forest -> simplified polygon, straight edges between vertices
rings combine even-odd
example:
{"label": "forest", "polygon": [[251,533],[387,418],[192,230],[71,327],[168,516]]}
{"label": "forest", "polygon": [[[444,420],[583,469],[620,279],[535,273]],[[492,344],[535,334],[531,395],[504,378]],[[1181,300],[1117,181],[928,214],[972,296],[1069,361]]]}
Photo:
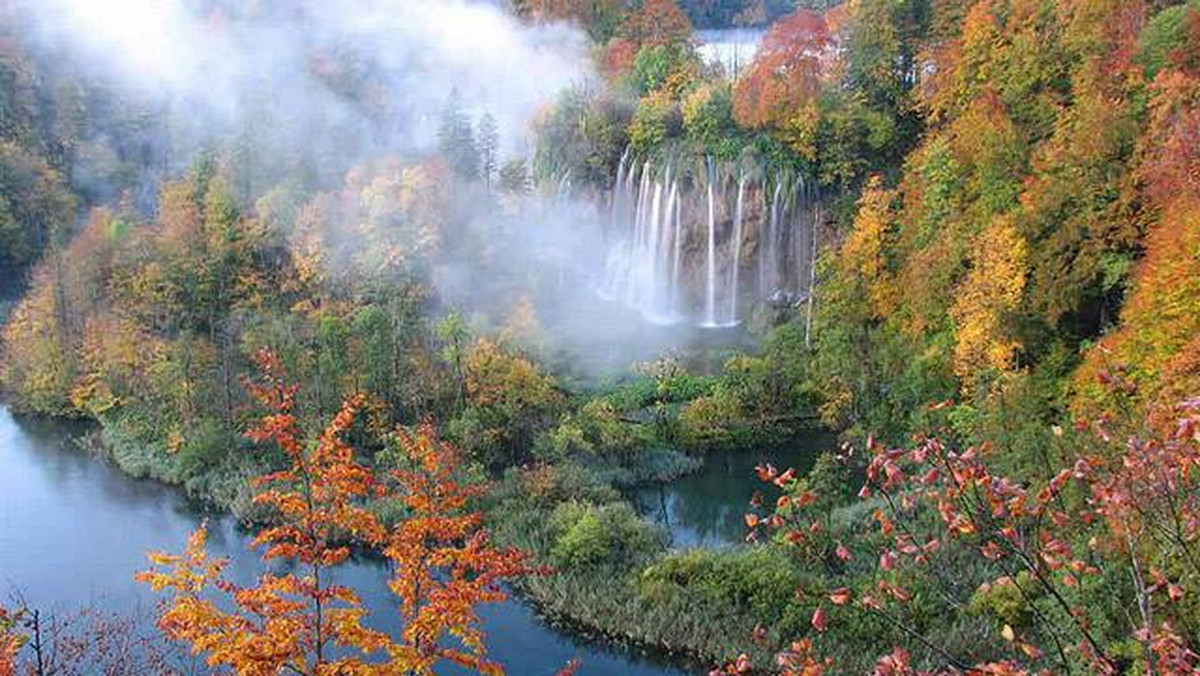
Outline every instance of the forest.
{"label": "forest", "polygon": [[[460,674],[876,674],[1200,674],[1200,0],[334,0],[12,1],[0,10],[0,676],[196,674],[343,676]],[[87,510],[108,513],[138,565],[104,563],[102,535],[62,538],[56,519],[88,521]],[[93,494],[143,510],[82,502],[73,512],[44,506],[78,499],[76,462],[114,468]],[[170,538],[138,532],[139,518],[174,509]],[[79,565],[99,580],[84,594],[55,566]],[[520,634],[494,608],[529,608]],[[69,455],[44,457],[46,428]]]}

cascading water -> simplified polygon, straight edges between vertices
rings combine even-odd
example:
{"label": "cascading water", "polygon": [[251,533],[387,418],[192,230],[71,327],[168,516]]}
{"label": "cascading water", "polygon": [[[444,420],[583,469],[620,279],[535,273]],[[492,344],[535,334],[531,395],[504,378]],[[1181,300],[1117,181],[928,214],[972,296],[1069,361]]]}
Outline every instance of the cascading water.
{"label": "cascading water", "polygon": [[622,166],[618,170],[618,179],[612,201],[614,228],[619,228],[622,220],[631,219],[633,226],[632,236],[618,241],[610,250],[600,291],[603,297],[621,302],[638,310],[647,320],[657,323],[670,323],[677,320],[675,305],[678,295],[674,287],[678,278],[681,227],[679,191],[672,167],[668,165],[660,176],[656,174],[654,166],[647,161],[638,169],[635,165],[625,173]]}
{"label": "cascading water", "polygon": [[730,262],[729,311],[726,321],[727,324],[733,325],[739,322],[738,309],[738,300],[740,293],[739,280],[743,234],[743,230],[745,195],[748,178],[744,172],[739,179],[737,193],[734,216],[733,245],[733,252]]}
{"label": "cascading water", "polygon": [[713,160],[709,157],[706,161],[707,185],[707,245],[706,284],[704,326],[717,327],[716,314],[716,227],[715,204],[715,172]]}
{"label": "cascading water", "polygon": [[[651,322],[662,324],[690,321],[706,327],[734,326],[754,307],[799,308],[813,296],[818,199],[801,178],[786,171],[772,173],[739,165],[720,165],[709,157],[692,172],[685,163],[635,161],[628,150],[619,163],[610,200],[609,248],[600,295],[633,308]],[[750,296],[743,287],[742,270],[758,268],[757,303],[742,303]],[[736,176],[736,189],[725,189],[725,177]],[[747,257],[744,243],[752,246]]]}

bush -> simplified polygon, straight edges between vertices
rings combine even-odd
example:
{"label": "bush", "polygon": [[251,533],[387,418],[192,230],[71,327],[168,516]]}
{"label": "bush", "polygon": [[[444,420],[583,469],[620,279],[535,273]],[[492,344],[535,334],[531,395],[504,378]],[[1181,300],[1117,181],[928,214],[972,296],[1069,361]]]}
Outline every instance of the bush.
{"label": "bush", "polygon": [[177,459],[180,475],[185,480],[203,474],[219,464],[232,448],[236,447],[239,443],[238,435],[225,424],[215,418],[205,418],[194,424],[182,439],[177,452]]}
{"label": "bush", "polygon": [[648,45],[639,50],[634,60],[632,76],[636,90],[642,94],[663,90],[669,95],[678,96],[695,78],[699,70],[699,61],[689,45],[685,43]]}
{"label": "bush", "polygon": [[734,160],[742,149],[743,141],[732,114],[732,96],[729,87],[708,85],[698,89],[688,96],[684,102],[682,108],[684,130],[687,138],[700,153],[711,155],[719,159]]}
{"label": "bush", "polygon": [[657,92],[644,97],[639,103],[629,128],[630,147],[638,154],[645,155],[659,149],[668,138],[678,135],[681,122],[678,108],[669,96],[661,92]]}
{"label": "bush", "polygon": [[743,417],[742,407],[734,392],[729,387],[719,387],[711,394],[694,400],[685,407],[680,416],[680,437],[684,444],[692,448],[715,448],[733,445],[737,443],[735,426]]}
{"label": "bush", "polygon": [[555,509],[551,520],[553,529],[559,534],[551,552],[552,558],[556,565],[566,568],[596,567],[602,565],[627,566],[662,549],[662,536],[651,526],[640,519],[632,507],[622,501],[598,506],[571,500],[561,504]]}
{"label": "bush", "polygon": [[615,407],[606,400],[596,399],[587,403],[578,411],[565,417],[558,427],[539,438],[534,453],[541,459],[562,459],[574,454],[593,454],[627,459],[631,458],[646,448],[650,440],[649,435],[644,427],[621,420]]}
{"label": "bush", "polygon": [[529,506],[549,507],[567,500],[584,500],[601,504],[621,499],[619,493],[600,476],[576,463],[568,462],[560,465],[545,465],[529,469],[511,468],[507,473],[495,495],[498,500],[515,499]]}
{"label": "bush", "polygon": [[698,612],[712,615],[728,613],[732,609],[748,613],[766,626],[776,627],[783,635],[803,635],[813,608],[803,608],[788,591],[802,586],[803,577],[792,561],[782,549],[772,546],[756,546],[728,550],[694,550],[666,556],[644,571],[639,582],[639,593],[646,598],[667,602],[673,597],[684,596]]}
{"label": "bush", "polygon": [[1187,29],[1188,15],[1194,11],[1200,11],[1200,2],[1193,1],[1164,9],[1147,22],[1139,38],[1139,49],[1138,60],[1145,70],[1148,78],[1152,78],[1167,65],[1171,52],[1183,46],[1187,39]]}

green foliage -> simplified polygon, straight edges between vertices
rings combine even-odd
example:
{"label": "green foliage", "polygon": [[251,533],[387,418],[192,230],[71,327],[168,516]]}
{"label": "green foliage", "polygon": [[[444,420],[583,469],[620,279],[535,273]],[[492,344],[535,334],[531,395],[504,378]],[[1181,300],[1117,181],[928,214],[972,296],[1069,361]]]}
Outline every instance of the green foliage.
{"label": "green foliage", "polygon": [[784,635],[804,635],[812,608],[795,602],[793,595],[786,592],[801,587],[804,577],[783,550],[768,545],[727,550],[695,550],[670,554],[646,569],[638,582],[639,593],[644,597],[665,602],[673,597],[687,597],[697,612],[715,614],[737,609],[751,614],[766,626],[771,626]]}
{"label": "green foliage", "polygon": [[21,273],[35,262],[51,244],[63,246],[75,215],[76,200],[58,173],[41,158],[10,142],[0,142],[0,269],[10,276]]}
{"label": "green foliage", "polygon": [[707,85],[697,89],[686,97],[682,107],[683,127],[687,139],[693,146],[697,154],[710,155],[718,159],[733,160],[740,154],[744,143],[733,116],[731,88],[724,85]]}
{"label": "green foliage", "polygon": [[661,149],[666,140],[670,137],[677,135],[682,122],[678,105],[663,92],[656,92],[643,97],[639,102],[629,126],[629,136],[630,148],[642,155],[650,154]]}
{"label": "green foliage", "polygon": [[989,617],[996,623],[997,629],[1007,625],[1015,629],[1020,629],[1030,626],[1034,611],[1021,589],[1035,589],[1035,583],[1027,572],[1022,571],[1017,577],[1015,582],[1010,578],[1004,577],[995,582],[979,587],[971,597],[968,608],[972,613]]}
{"label": "green foliage", "polygon": [[561,459],[577,454],[610,456],[620,459],[629,459],[645,449],[650,441],[648,433],[643,426],[622,420],[616,408],[610,403],[602,399],[595,399],[586,404],[576,412],[566,415],[555,429],[540,437],[534,449],[534,454],[543,459]]}
{"label": "green foliage", "polygon": [[551,552],[552,560],[559,566],[566,568],[583,568],[603,565],[616,566],[632,565],[661,549],[661,540],[653,528],[641,520],[627,503],[619,502],[599,506],[570,500],[556,507],[551,517],[552,528],[559,533]]}
{"label": "green foliage", "polygon": [[603,92],[597,92],[584,89],[570,89],[563,92],[547,116],[538,121],[537,130],[539,140],[533,168],[538,175],[555,178],[569,174],[576,185],[607,187],[611,179],[611,168],[615,167],[629,142],[628,130],[633,114],[632,106]]}
{"label": "green foliage", "polygon": [[669,95],[678,95],[689,85],[699,68],[698,58],[690,45],[685,43],[672,43],[668,44],[653,44],[642,47],[636,54],[631,75],[635,90],[643,95],[662,90]]}
{"label": "green foliage", "polygon": [[479,178],[482,165],[481,148],[475,137],[475,131],[470,119],[464,110],[460,95],[454,90],[443,109],[438,135],[439,149],[452,170],[463,179],[472,180]]}
{"label": "green foliage", "polygon": [[723,385],[717,387],[712,394],[695,399],[684,408],[679,417],[681,441],[690,448],[708,449],[731,446],[738,442],[741,430],[738,424],[744,418],[741,403],[732,389]]}
{"label": "green foliage", "polygon": [[1145,70],[1147,77],[1153,79],[1167,64],[1170,53],[1183,46],[1187,39],[1188,17],[1190,13],[1200,11],[1200,3],[1193,0],[1164,8],[1147,21],[1140,35],[1138,45],[1139,49],[1138,60]]}
{"label": "green foliage", "polygon": [[184,480],[208,473],[220,464],[227,454],[236,451],[240,443],[238,433],[229,426],[228,422],[210,418],[205,418],[193,423],[180,444],[176,458],[181,475]]}

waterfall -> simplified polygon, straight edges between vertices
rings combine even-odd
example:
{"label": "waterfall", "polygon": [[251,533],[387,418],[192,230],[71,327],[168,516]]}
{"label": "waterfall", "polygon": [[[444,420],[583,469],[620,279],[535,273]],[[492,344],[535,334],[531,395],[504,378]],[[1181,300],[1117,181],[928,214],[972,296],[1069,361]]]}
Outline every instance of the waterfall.
{"label": "waterfall", "polygon": [[673,167],[668,164],[660,174],[651,162],[647,161],[639,165],[632,165],[626,174],[618,166],[618,180],[613,189],[620,194],[610,201],[616,211],[611,218],[618,229],[621,222],[632,223],[632,231],[627,237],[619,239],[609,250],[602,282],[598,291],[603,298],[619,301],[639,311],[647,320],[657,323],[675,322],[675,285],[678,274],[681,227],[679,190]]}
{"label": "waterfall", "polygon": [[822,213],[819,201],[816,201],[814,207],[815,212],[810,232],[811,245],[810,250],[808,287],[807,292],[807,308],[805,324],[805,344],[807,349],[812,349],[811,333],[812,334],[816,272],[815,266],[818,250],[818,243],[817,239],[818,229],[822,219]]}
{"label": "waterfall", "polygon": [[625,178],[630,152],[630,148],[626,148],[619,162],[610,202],[611,217],[610,222],[610,234],[614,234],[618,232],[619,225],[623,216],[624,205],[621,198],[626,194],[625,185]]}
{"label": "waterfall", "polygon": [[783,176],[775,176],[774,190],[770,205],[768,227],[765,238],[763,237],[760,228],[760,253],[759,262],[760,284],[760,294],[764,299],[769,297],[776,291],[778,280],[778,239],[783,197],[784,181]]}
{"label": "waterfall", "polygon": [[716,326],[716,230],[714,185],[715,181],[715,172],[711,156],[707,161],[707,239],[706,294],[704,324],[708,326]]}
{"label": "waterfall", "polygon": [[[814,225],[819,202],[814,187],[786,169],[764,174],[752,165],[725,165],[708,156],[702,163],[638,159],[627,151],[618,165],[611,195],[606,203],[613,211],[605,222],[607,254],[597,290],[600,297],[627,305],[652,323],[665,324],[687,321],[706,327],[736,326],[750,309],[744,301],[753,287],[742,276],[757,265],[759,301],[781,308],[803,309],[806,300],[811,308],[815,281],[814,263],[816,252]],[[743,243],[749,234],[757,240],[757,247],[748,252]],[[569,191],[569,176],[560,184]]]}
{"label": "waterfall", "polygon": [[672,258],[671,289],[671,306],[674,313],[678,314],[680,292],[683,233],[682,224],[682,208],[680,202],[680,198],[678,182],[672,184],[671,195],[671,201],[674,205]]}
{"label": "waterfall", "polygon": [[739,178],[734,220],[733,245],[733,253],[731,261],[731,280],[729,292],[730,306],[727,324],[736,324],[739,320],[738,314],[739,278],[742,241],[743,237],[744,199],[747,180],[745,173]]}

